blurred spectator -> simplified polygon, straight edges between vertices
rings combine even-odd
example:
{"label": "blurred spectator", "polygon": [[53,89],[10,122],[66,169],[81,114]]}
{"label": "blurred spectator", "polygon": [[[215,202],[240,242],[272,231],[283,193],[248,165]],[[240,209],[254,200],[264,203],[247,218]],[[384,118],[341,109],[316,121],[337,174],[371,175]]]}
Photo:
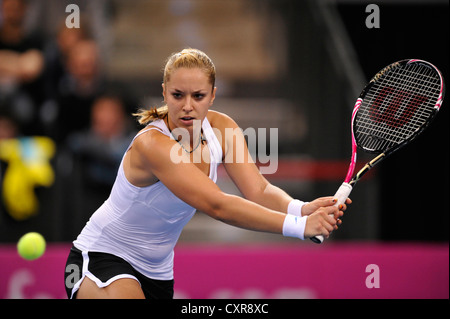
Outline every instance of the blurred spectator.
{"label": "blurred spectator", "polygon": [[67,28],[64,21],[60,26],[55,37],[51,37],[46,46],[45,50],[46,70],[45,74],[46,80],[46,94],[48,98],[53,99],[57,98],[57,93],[59,82],[67,74],[67,63],[69,54],[79,41],[87,39],[87,35],[84,27],[76,28]]}
{"label": "blurred spectator", "polygon": [[0,99],[8,102],[4,104],[10,105],[10,110],[18,120],[21,127],[27,134],[34,134],[40,128],[36,119],[38,113],[37,109],[43,100],[43,95],[41,77],[44,66],[44,61],[42,51],[42,38],[37,34],[29,34],[25,31],[24,22],[26,15],[27,5],[25,0],[2,0],[0,6],[0,11],[2,18],[2,23],[0,27]]}
{"label": "blurred spectator", "polygon": [[74,45],[68,54],[67,59],[67,73],[61,80],[59,84],[59,96],[57,100],[59,112],[58,118],[57,141],[62,142],[72,132],[82,130],[88,127],[92,104],[95,99],[101,94],[104,88],[104,79],[101,72],[98,46],[93,40],[81,40]]}
{"label": "blurred spectator", "polygon": [[45,95],[46,99],[41,109],[40,119],[43,122],[45,134],[54,137],[58,134],[57,128],[59,112],[58,102],[60,89],[64,85],[65,79],[68,75],[68,58],[70,53],[77,43],[88,38],[85,23],[79,28],[67,28],[64,20],[59,27],[55,36],[50,38],[44,50],[45,60],[45,71],[44,75]]}
{"label": "blurred spectator", "polygon": [[128,146],[136,132],[131,124],[131,119],[127,116],[124,103],[120,98],[108,95],[104,95],[95,100],[92,108],[91,117],[91,124],[89,129],[69,135],[66,145],[74,156],[77,168],[82,172],[74,172],[81,181],[81,185],[80,190],[89,196],[82,196],[85,200],[82,211],[88,214],[100,204],[109,194],[112,185],[116,177],[118,168],[124,152]]}

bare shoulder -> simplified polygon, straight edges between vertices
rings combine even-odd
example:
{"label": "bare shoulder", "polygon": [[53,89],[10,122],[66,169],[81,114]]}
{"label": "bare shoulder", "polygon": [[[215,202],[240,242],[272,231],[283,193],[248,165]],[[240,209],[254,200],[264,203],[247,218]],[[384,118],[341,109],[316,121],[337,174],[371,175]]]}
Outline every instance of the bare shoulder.
{"label": "bare shoulder", "polygon": [[213,128],[216,128],[222,131],[226,128],[233,128],[238,127],[236,123],[231,117],[224,113],[216,111],[210,110],[209,110],[207,116],[208,120]]}
{"label": "bare shoulder", "polygon": [[158,180],[154,173],[155,168],[160,168],[171,163],[167,159],[170,153],[169,148],[173,143],[169,138],[160,131],[155,129],[141,134],[135,138],[129,150],[125,155],[123,165],[126,177],[130,183],[136,186],[141,187],[152,185]]}
{"label": "bare shoulder", "polygon": [[158,129],[152,129],[137,136],[132,145],[132,149],[134,148],[137,152],[148,157],[152,154],[157,154],[161,151],[166,148],[168,143],[172,144],[169,138]]}
{"label": "bare shoulder", "polygon": [[[229,134],[226,129],[232,129],[234,133],[239,127],[235,121],[229,116],[223,113],[209,110],[207,117],[216,135],[221,144],[223,157],[222,160],[224,160],[228,153],[229,147],[237,144],[233,142],[236,134]],[[237,130],[238,133],[241,130]]]}
{"label": "bare shoulder", "polygon": [[135,166],[142,169],[151,170],[159,165],[169,162],[168,159],[170,155],[170,148],[174,145],[175,141],[170,139],[167,135],[163,134],[159,129],[152,129],[141,134],[135,138],[130,149],[130,152],[132,156],[132,161]]}

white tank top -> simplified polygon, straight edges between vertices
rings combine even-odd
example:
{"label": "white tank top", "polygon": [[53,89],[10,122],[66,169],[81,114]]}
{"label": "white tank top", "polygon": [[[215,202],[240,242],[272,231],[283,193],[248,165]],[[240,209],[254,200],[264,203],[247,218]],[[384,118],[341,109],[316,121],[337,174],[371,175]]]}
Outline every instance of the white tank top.
{"label": "white tank top", "polygon": [[[146,187],[137,187],[131,184],[125,177],[122,159],[115,182],[109,197],[104,203],[91,217],[73,244],[80,250],[85,251],[105,252],[121,257],[133,266],[137,271],[150,278],[160,280],[173,280],[173,268],[174,248],[183,228],[195,213],[196,209],[175,196],[161,181]],[[207,141],[211,159],[209,173],[209,178],[216,183],[217,177],[217,167],[222,159],[222,148],[206,117],[202,123],[203,134]],[[128,149],[139,135],[155,129],[168,136],[172,136],[163,120],[158,120],[151,123],[133,139]]]}

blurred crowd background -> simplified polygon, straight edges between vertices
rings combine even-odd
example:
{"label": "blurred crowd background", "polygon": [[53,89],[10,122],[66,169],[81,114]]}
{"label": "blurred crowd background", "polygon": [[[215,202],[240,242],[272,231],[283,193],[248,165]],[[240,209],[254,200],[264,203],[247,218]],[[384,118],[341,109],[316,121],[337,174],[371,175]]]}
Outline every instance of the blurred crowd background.
{"label": "blurred crowd background", "polygon": [[[216,63],[218,95],[213,108],[231,115],[242,128],[278,128],[279,172],[266,178],[288,191],[292,196],[307,200],[334,193],[344,177],[350,152],[350,116],[354,101],[369,78],[387,64],[406,58],[420,58],[435,63],[448,78],[448,1],[378,1],[381,24],[379,29],[370,29],[365,25],[367,1],[214,0],[0,0],[0,242],[14,242],[26,231],[39,231],[50,241],[72,241],[95,210],[108,196],[124,151],[139,128],[131,115],[137,108],[161,105],[162,67],[167,56],[186,47],[195,47],[205,51]],[[354,201],[342,228],[333,235],[334,240],[417,240],[448,241],[449,147],[449,117],[445,101],[441,113],[426,134],[407,149],[387,161],[356,188],[352,196]],[[279,241],[282,237],[234,229],[198,213],[183,232],[181,241]],[[80,8],[80,28],[68,28],[66,7],[74,3]],[[222,173],[219,186],[229,192],[238,192]]]}

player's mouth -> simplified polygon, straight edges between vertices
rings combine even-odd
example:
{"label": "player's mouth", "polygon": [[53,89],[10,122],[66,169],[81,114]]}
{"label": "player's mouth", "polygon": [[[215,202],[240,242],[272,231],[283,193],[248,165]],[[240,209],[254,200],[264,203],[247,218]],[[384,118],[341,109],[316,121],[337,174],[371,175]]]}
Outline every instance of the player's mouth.
{"label": "player's mouth", "polygon": [[195,120],[195,117],[187,116],[185,116],[180,118],[181,121],[184,125],[189,126],[193,125],[193,121]]}

